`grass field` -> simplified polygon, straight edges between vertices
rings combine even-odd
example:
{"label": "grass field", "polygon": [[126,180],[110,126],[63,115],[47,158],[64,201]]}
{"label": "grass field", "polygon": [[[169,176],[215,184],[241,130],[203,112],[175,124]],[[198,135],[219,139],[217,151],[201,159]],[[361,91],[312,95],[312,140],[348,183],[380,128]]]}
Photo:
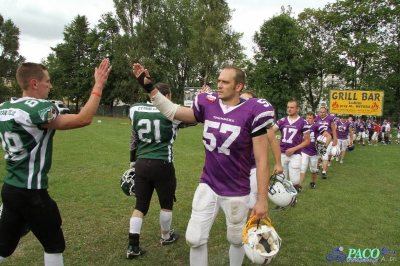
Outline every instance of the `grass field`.
{"label": "grass field", "polygon": [[[149,213],[145,218],[142,230],[141,245],[149,251],[144,256],[132,261],[124,259],[128,241],[129,220],[135,203],[135,198],[125,196],[118,185],[123,172],[129,168],[129,150],[130,126],[128,118],[118,118],[96,117],[90,127],[69,131],[58,131],[55,136],[54,144],[53,165],[50,174],[50,184],[49,193],[57,202],[63,218],[63,228],[67,245],[64,255],[65,265],[145,265],[152,266],[189,265],[189,249],[184,238],[186,227],[190,216],[192,197],[198,184],[204,161],[204,155],[201,137],[202,125],[180,130],[175,146],[175,165],[178,184],[176,196],[177,201],[174,207],[173,228],[181,234],[181,238],[176,244],[160,247],[159,210],[157,195],[154,195]],[[328,177],[325,181],[318,176],[315,191],[308,188],[309,174],[307,174],[297,206],[281,212],[273,212],[274,204],[270,202],[269,215],[282,240],[281,250],[271,265],[320,265],[329,264],[326,259],[334,247],[344,247],[343,253],[347,255],[350,249],[381,249],[385,247],[397,253],[379,257],[379,265],[400,265],[400,198],[398,190],[400,186],[400,145],[393,144],[386,146],[356,146],[355,150],[347,154],[343,166],[334,161],[328,171]],[[226,239],[225,218],[221,212],[212,229],[208,245],[210,266],[229,265],[228,254],[229,245]],[[6,259],[2,265],[43,265],[43,249],[32,233],[22,238],[17,249],[12,256]],[[0,176],[5,175],[3,158],[0,162]],[[253,265],[246,256],[244,266]],[[367,266],[373,263],[362,263]]]}

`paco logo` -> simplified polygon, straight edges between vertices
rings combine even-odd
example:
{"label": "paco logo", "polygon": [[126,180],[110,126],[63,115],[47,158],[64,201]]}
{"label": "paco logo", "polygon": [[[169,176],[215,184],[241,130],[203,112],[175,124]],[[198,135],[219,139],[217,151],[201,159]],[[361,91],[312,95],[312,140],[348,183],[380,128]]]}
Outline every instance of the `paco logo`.
{"label": "paco logo", "polygon": [[[329,262],[335,261],[342,262],[346,261],[347,262],[366,262],[391,261],[395,261],[397,258],[393,256],[396,254],[396,251],[392,251],[388,248],[384,247],[382,249],[374,248],[357,249],[353,248],[349,248],[347,256],[343,253],[344,249],[342,246],[333,248],[331,253],[326,256],[326,260]],[[379,260],[380,255],[383,257]]]}
{"label": "paco logo", "polygon": [[374,248],[374,249],[367,248],[363,250],[350,248],[348,253],[347,260],[349,262],[377,262],[381,252],[380,251],[378,248]]}

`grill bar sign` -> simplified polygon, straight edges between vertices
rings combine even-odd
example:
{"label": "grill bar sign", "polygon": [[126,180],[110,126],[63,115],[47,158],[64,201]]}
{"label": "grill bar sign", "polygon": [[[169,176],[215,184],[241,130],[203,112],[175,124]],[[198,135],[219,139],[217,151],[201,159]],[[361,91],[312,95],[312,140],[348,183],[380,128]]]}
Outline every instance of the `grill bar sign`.
{"label": "grill bar sign", "polygon": [[383,101],[384,95],[383,91],[377,91],[341,90],[330,90],[330,101],[329,105],[330,113],[337,114],[363,115],[372,116],[382,116],[383,108]]}

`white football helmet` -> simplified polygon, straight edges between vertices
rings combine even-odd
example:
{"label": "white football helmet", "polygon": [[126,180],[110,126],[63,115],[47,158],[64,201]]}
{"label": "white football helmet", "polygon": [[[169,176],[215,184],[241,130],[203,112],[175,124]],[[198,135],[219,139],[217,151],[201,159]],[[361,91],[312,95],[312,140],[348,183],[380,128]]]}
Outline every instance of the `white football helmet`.
{"label": "white football helmet", "polygon": [[252,262],[261,265],[269,264],[276,256],[278,254],[281,244],[281,239],[273,226],[272,226],[270,218],[260,220],[256,223],[254,220],[254,215],[248,221],[243,231],[242,236],[242,240],[244,245],[244,249],[247,256]]}
{"label": "white football helmet", "polygon": [[337,144],[335,147],[334,145],[331,149],[331,155],[335,157],[339,156],[341,152],[340,149],[340,148]]}
{"label": "white football helmet", "polygon": [[281,207],[289,206],[291,204],[296,200],[297,192],[292,183],[292,182],[287,180],[283,174],[281,175],[272,175],[270,178],[270,182],[268,190],[268,196],[271,200],[272,202]]}
{"label": "white football helmet", "polygon": [[316,141],[318,142],[316,143],[325,144],[326,142],[326,137],[324,135],[320,135],[321,136],[318,136]]}

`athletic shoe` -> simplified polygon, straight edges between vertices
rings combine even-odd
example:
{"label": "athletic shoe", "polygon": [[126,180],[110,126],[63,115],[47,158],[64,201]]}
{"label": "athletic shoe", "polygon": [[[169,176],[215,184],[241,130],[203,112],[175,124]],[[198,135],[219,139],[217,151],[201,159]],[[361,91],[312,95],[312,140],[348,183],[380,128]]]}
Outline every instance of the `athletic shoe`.
{"label": "athletic shoe", "polygon": [[274,210],[272,211],[281,211],[285,210],[285,207],[276,206]]}
{"label": "athletic shoe", "polygon": [[171,229],[169,233],[170,236],[169,239],[165,239],[161,238],[160,241],[160,242],[162,246],[170,244],[176,242],[180,235],[179,233],[175,232],[174,233],[174,229]]}
{"label": "athletic shoe", "polygon": [[331,166],[331,162],[329,160],[328,165],[329,168]]}
{"label": "athletic shoe", "polygon": [[321,175],[322,179],[326,179],[327,177],[326,173],[322,173]]}
{"label": "athletic shoe", "polygon": [[365,143],[363,143],[363,146],[365,146]]}
{"label": "athletic shoe", "polygon": [[316,186],[314,182],[310,182],[310,187],[311,189],[315,189]]}
{"label": "athletic shoe", "polygon": [[299,186],[298,188],[298,192],[301,192],[302,190],[302,186]]}
{"label": "athletic shoe", "polygon": [[376,143],[374,146],[378,146]]}
{"label": "athletic shoe", "polygon": [[339,161],[339,157],[335,157],[335,160],[338,161]]}
{"label": "athletic shoe", "polygon": [[132,259],[144,254],[148,251],[144,249],[143,249],[138,246],[129,246],[127,251],[126,258],[128,259]]}
{"label": "athletic shoe", "polygon": [[344,162],[342,158],[340,161],[340,164],[343,164]]}
{"label": "athletic shoe", "polygon": [[291,203],[291,207],[295,207],[298,201],[297,197],[295,197],[295,199],[293,203]]}
{"label": "athletic shoe", "polygon": [[370,145],[372,145],[372,143],[367,144]]}

